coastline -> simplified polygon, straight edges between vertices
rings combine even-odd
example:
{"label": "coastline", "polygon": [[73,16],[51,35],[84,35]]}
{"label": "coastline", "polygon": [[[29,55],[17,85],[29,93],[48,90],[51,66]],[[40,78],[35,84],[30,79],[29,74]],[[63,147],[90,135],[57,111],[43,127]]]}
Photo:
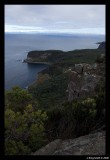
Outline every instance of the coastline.
{"label": "coastline", "polygon": [[23,63],[36,64],[44,64],[51,65],[53,63],[47,62],[37,62],[27,61],[27,59],[23,61]]}
{"label": "coastline", "polygon": [[[30,86],[32,86],[36,84],[38,77],[33,81],[29,84],[29,85],[24,87],[23,89],[28,90]],[[30,63],[35,64],[36,63],[37,64],[41,64],[52,65],[50,63],[46,62],[24,62],[22,63],[27,63],[32,64]],[[48,65],[45,69],[43,69],[37,73],[38,76],[40,72],[41,73],[43,70],[47,69]]]}

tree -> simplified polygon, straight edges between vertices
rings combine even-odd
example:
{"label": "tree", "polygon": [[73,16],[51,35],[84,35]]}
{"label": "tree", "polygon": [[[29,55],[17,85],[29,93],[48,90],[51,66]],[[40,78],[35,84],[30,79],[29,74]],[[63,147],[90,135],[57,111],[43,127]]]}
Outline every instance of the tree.
{"label": "tree", "polygon": [[36,100],[33,100],[33,98],[31,94],[26,90],[21,89],[20,87],[16,86],[17,87],[13,87],[12,90],[6,91],[5,94],[5,107],[11,109],[16,112],[21,112],[22,114],[25,108],[28,104],[32,104],[34,108],[38,106],[36,105],[38,105]]}
{"label": "tree", "polygon": [[[47,116],[46,112],[36,109],[35,111],[35,109],[32,105],[33,103],[31,95],[26,91],[19,88],[20,87],[16,87],[6,93],[6,98],[5,121],[5,154],[8,155],[22,155],[29,154],[34,151],[35,151],[41,147],[43,145],[45,145],[46,141],[44,124],[48,117]],[[30,101],[32,104],[29,104]]]}

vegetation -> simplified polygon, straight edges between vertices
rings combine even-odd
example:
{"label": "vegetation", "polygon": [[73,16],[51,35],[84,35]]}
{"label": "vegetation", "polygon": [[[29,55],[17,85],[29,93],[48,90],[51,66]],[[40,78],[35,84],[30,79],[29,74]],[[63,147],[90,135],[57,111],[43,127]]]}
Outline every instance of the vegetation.
{"label": "vegetation", "polygon": [[55,50],[39,51],[33,51],[29,52],[27,58],[32,58],[30,59],[34,61],[32,62],[39,62],[39,61],[43,62],[58,63],[58,62],[65,63],[63,62],[68,63],[92,63],[95,61],[93,60],[97,58],[97,55],[103,54],[105,51],[106,50],[90,49],[84,49],[80,50],[76,50],[64,52],[64,51]]}
{"label": "vegetation", "polygon": [[[69,102],[65,102],[62,106],[58,107],[50,108],[47,112],[48,118],[48,122],[46,123],[47,135],[50,141],[54,140],[55,139],[62,138],[60,139],[74,138],[87,134],[96,129],[102,126],[105,122],[105,118],[102,112],[105,107],[105,99],[103,91],[102,93],[99,93],[96,97],[92,98],[88,98],[83,100],[78,101],[74,101],[70,103]],[[52,132],[49,132],[50,131]]]}
{"label": "vegetation", "polygon": [[[47,59],[55,63],[43,71],[38,79],[38,81],[29,87],[28,91],[24,90],[19,87],[14,87],[10,90],[5,92],[5,155],[28,155],[55,139],[59,139],[75,138],[82,135],[87,134],[96,129],[100,128],[105,122],[105,117],[104,113],[105,105],[105,83],[103,79],[98,84],[96,89],[98,93],[93,97],[77,100],[73,100],[72,102],[68,102],[67,99],[66,91],[68,83],[68,72],[66,72],[68,69],[74,67],[74,63],[91,63],[95,62],[96,57],[102,53],[104,53],[104,50],[87,49],[85,50],[78,50],[66,52],[59,51],[55,51],[52,56],[50,53],[53,51],[46,51],[46,55],[50,54]],[[98,57],[96,61],[100,61]],[[102,71],[105,69],[101,69],[101,73]],[[42,51],[39,55],[41,56]],[[57,55],[59,52],[59,56]]]}
{"label": "vegetation", "polygon": [[58,104],[62,103],[62,101],[65,101],[66,95],[66,91],[65,93],[67,86],[67,81],[68,83],[67,79],[67,77],[68,79],[67,74],[61,74],[59,75],[50,77],[52,78],[43,82],[45,83],[36,84],[38,85],[35,86],[34,84],[34,87],[30,87],[29,90],[32,95],[33,95],[34,99],[37,99],[39,104],[41,108],[45,108],[46,109],[50,107],[56,106]]}
{"label": "vegetation", "polygon": [[5,117],[5,154],[8,155],[23,155],[28,154],[34,151],[43,145],[47,142],[47,140],[45,136],[45,132],[44,123],[47,119],[48,118],[46,112],[41,110],[38,110],[36,105],[36,110],[34,105],[34,107],[33,108],[32,101],[32,96],[26,91],[18,87],[14,87],[10,92],[6,93],[6,97],[5,98],[6,102]]}

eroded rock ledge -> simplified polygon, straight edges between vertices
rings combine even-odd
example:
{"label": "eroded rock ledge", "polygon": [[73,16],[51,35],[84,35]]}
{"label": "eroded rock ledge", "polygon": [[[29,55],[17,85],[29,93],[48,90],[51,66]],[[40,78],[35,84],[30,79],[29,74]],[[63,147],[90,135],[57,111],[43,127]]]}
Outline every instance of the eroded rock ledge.
{"label": "eroded rock ledge", "polygon": [[40,149],[34,153],[31,154],[34,155],[105,155],[105,131],[101,131],[96,133],[83,136],[73,139],[69,139],[65,140],[58,139],[50,143],[44,147]]}

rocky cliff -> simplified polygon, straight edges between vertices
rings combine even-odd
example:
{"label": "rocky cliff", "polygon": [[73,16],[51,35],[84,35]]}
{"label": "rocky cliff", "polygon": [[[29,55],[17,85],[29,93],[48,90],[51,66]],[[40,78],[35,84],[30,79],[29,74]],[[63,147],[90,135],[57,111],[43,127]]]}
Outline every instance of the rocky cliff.
{"label": "rocky cliff", "polygon": [[90,134],[73,139],[69,139],[65,140],[58,139],[50,143],[44,147],[34,153],[31,154],[34,155],[105,155],[105,131],[99,131],[101,132],[97,132],[93,134]]}
{"label": "rocky cliff", "polygon": [[75,64],[75,67],[71,70],[69,70],[69,80],[68,87],[66,91],[68,94],[68,101],[72,101],[74,99],[79,99],[87,97],[94,96],[97,92],[97,85],[98,87],[99,83],[103,83],[104,85],[105,79],[105,59],[104,55],[100,55],[99,59],[101,59],[100,63],[96,63],[92,64],[93,65],[83,63],[81,64]]}
{"label": "rocky cliff", "polygon": [[[102,85],[104,90],[105,84],[105,56],[100,54],[99,59],[101,58],[101,59],[100,63],[97,62],[93,64],[89,64],[85,63],[75,64],[73,68],[71,69],[70,67],[67,71],[69,76],[68,87],[66,92],[68,93],[68,101],[70,102],[74,100],[75,99],[81,99],[94,96],[95,95],[99,92],[100,88],[100,83],[102,88]],[[57,139],[55,140],[50,143],[37,151],[34,153],[31,154],[34,155],[105,155],[105,132],[106,131],[102,130],[102,126],[100,126],[101,128],[100,132],[97,132],[99,131],[99,127],[96,131],[92,130],[88,135],[84,135],[76,138],[74,139],[65,139],[67,140]]]}
{"label": "rocky cliff", "polygon": [[57,50],[46,50],[42,51],[30,51],[27,56],[27,59],[24,60],[24,62],[29,63],[35,63],[35,62],[39,63],[43,62],[41,63],[50,63],[55,62],[59,59],[61,58],[63,51]]}

